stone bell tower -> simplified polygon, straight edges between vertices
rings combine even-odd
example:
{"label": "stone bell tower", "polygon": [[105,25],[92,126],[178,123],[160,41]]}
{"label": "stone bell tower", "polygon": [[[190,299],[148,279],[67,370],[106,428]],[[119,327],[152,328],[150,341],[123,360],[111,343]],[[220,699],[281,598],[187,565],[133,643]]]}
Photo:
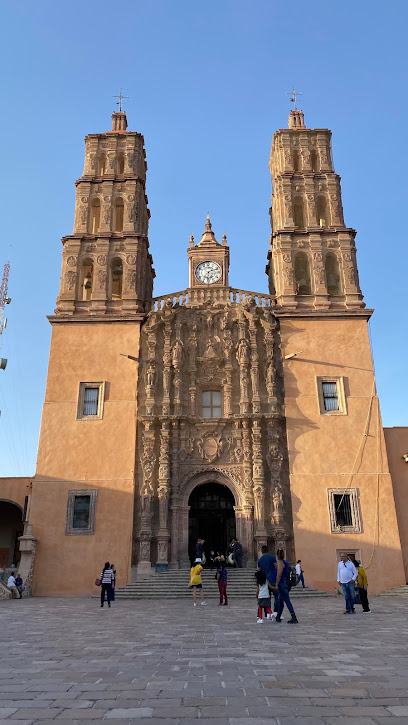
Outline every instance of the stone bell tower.
{"label": "stone bell tower", "polygon": [[125,111],[112,113],[112,130],[104,133],[88,135],[85,140],[85,163],[82,177],[76,181],[76,196],[74,228],[72,235],[62,238],[63,250],[61,282],[56,311],[57,315],[96,315],[115,314],[126,315],[142,311],[152,295],[153,272],[148,240],[148,223],[150,215],[145,189],[147,168],[143,137],[140,133],[128,131]]}
{"label": "stone bell tower", "polygon": [[331,147],[331,132],[327,129],[309,129],[305,127],[303,110],[292,110],[289,115],[288,129],[279,129],[273,136],[269,167],[271,172],[273,188],[272,203],[272,230],[268,269],[270,280],[270,292],[276,294],[278,304],[284,308],[325,310],[332,309],[356,309],[364,307],[359,283],[356,259],[355,230],[346,226],[344,222],[341,195],[340,177],[334,170]]}
{"label": "stone bell tower", "polygon": [[61,283],[55,314],[49,317],[52,333],[47,384],[42,419],[31,511],[31,523],[41,545],[38,549],[34,579],[34,593],[69,592],[69,583],[63,575],[55,577],[50,589],[46,573],[52,565],[57,538],[59,552],[65,561],[79,557],[79,592],[88,589],[86,570],[95,571],[107,557],[121,562],[119,579],[124,584],[130,577],[134,503],[140,330],[150,305],[154,273],[147,235],[149,216],[145,187],[147,170],[143,135],[127,130],[126,114],[121,111],[112,114],[112,130],[105,133],[88,135],[85,140],[85,163],[82,177],[76,183],[75,219],[73,233],[63,238]]}

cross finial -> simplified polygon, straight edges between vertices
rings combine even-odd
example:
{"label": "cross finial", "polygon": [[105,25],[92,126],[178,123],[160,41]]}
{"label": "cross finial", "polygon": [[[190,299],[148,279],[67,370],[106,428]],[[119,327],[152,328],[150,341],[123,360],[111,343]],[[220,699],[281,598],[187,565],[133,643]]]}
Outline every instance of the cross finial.
{"label": "cross finial", "polygon": [[120,91],[119,95],[114,95],[113,97],[120,99],[116,103],[119,107],[119,112],[122,112],[122,100],[125,99],[130,98],[122,94],[122,89],[120,89]]}
{"label": "cross finial", "polygon": [[291,96],[290,101],[291,102],[294,104],[294,110],[297,110],[296,102],[297,96],[303,95],[302,93],[298,92],[293,88],[291,92],[287,92],[286,95],[290,95]]}

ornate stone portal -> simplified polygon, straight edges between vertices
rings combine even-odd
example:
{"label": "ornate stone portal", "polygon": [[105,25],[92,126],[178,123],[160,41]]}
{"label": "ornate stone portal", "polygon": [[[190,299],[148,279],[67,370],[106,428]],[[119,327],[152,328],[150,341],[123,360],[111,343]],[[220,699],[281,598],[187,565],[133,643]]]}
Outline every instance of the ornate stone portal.
{"label": "ornate stone portal", "polygon": [[[201,260],[211,260],[212,250],[217,256],[217,263],[210,270],[225,263],[220,285],[194,285],[181,293],[154,299],[141,333],[140,378],[144,384],[139,387],[138,460],[134,550],[139,572],[148,571],[154,563],[160,570],[188,565],[189,497],[195,486],[208,482],[225,484],[234,494],[237,536],[244,546],[244,564],[252,566],[263,543],[285,539],[287,552],[291,554],[292,522],[286,448],[285,422],[282,410],[283,394],[278,324],[273,311],[273,297],[231,289],[225,285],[229,250],[215,241],[208,218],[202,244],[189,247],[190,264],[196,269]],[[205,408],[209,393],[217,395],[217,407]]]}

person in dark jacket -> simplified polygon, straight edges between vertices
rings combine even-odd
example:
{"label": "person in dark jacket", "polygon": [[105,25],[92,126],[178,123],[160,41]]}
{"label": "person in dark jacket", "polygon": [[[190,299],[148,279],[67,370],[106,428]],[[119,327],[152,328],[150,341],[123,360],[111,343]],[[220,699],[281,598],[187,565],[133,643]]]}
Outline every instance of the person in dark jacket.
{"label": "person in dark jacket", "polygon": [[233,540],[233,552],[236,564],[238,568],[242,568],[243,552],[243,548],[241,543],[235,538]]}

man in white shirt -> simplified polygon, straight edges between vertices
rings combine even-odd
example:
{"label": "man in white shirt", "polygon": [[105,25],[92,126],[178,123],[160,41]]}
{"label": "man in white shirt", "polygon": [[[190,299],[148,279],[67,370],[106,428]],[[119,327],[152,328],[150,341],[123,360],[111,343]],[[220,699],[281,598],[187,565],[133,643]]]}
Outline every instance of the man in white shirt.
{"label": "man in white shirt", "polygon": [[301,560],[298,560],[296,564],[296,575],[297,579],[296,584],[298,584],[300,580],[302,583],[302,587],[305,588],[304,578],[303,575],[303,571],[301,567]]}
{"label": "man in white shirt", "polygon": [[341,584],[346,604],[346,610],[343,614],[350,614],[355,613],[354,606],[354,602],[355,582],[357,578],[357,571],[354,565],[350,560],[347,554],[341,554],[341,559],[338,565],[337,580],[339,584]]}
{"label": "man in white shirt", "polygon": [[20,595],[15,583],[15,575],[14,577],[15,572],[13,570],[10,575],[7,582],[7,586],[11,591],[13,595],[14,598],[20,598]]}

